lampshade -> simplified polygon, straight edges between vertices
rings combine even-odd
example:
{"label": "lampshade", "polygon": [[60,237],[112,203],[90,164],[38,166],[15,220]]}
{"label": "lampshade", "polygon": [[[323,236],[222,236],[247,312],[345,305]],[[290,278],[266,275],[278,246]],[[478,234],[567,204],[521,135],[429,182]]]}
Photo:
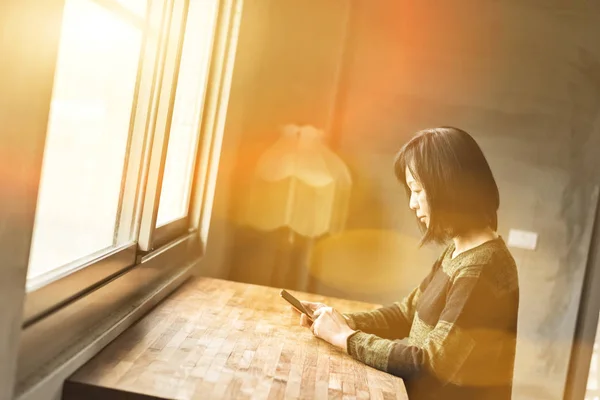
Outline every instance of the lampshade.
{"label": "lampshade", "polygon": [[327,233],[335,233],[343,229],[348,210],[350,191],[352,183],[349,170],[339,157],[323,144],[323,132],[311,126],[286,125],[282,130],[280,138],[269,148],[265,151],[259,159],[254,172],[252,185],[245,210],[244,222],[256,229],[268,231],[286,227],[297,233],[307,237],[317,237]]}

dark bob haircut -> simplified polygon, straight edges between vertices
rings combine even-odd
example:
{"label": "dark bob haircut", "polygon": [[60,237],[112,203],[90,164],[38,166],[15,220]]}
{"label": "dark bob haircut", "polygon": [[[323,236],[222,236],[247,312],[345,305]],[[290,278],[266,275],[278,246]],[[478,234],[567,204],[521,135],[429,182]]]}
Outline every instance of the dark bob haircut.
{"label": "dark bob haircut", "polygon": [[441,243],[474,229],[490,228],[497,231],[497,211],[499,207],[499,191],[488,163],[482,151],[474,139],[465,131],[452,127],[441,127],[419,131],[399,152],[394,163],[394,168],[397,179],[403,183],[410,197],[410,188],[406,185],[406,167],[424,189],[430,209],[429,226],[425,231],[421,244],[433,241]]}

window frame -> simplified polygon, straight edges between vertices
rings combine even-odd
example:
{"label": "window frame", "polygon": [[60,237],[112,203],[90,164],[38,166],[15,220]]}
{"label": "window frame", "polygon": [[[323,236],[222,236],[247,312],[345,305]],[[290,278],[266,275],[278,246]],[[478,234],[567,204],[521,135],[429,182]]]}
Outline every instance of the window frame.
{"label": "window frame", "polygon": [[[23,313],[23,328],[28,327],[73,300],[93,290],[103,283],[135,265],[137,245],[132,237],[136,237],[139,220],[137,209],[138,200],[131,196],[139,195],[142,175],[145,168],[143,161],[144,141],[149,117],[141,118],[145,103],[150,111],[151,98],[140,98],[140,92],[144,85],[143,79],[154,81],[158,66],[153,61],[160,52],[164,22],[166,15],[166,2],[160,7],[153,8],[149,1],[147,13],[147,23],[142,31],[142,38],[131,115],[126,156],[121,187],[120,204],[115,235],[115,239],[124,243],[108,250],[103,250],[55,269],[34,279],[28,280]],[[129,22],[133,21],[138,28],[141,19],[112,0],[90,0],[106,9],[117,17]],[[130,236],[124,240],[125,235]],[[152,67],[152,71],[147,70]]]}
{"label": "window frame", "polygon": [[[210,157],[210,147],[213,137],[213,133],[205,122],[210,117],[208,104],[212,96],[209,83],[215,75],[213,64],[217,47],[218,22],[220,17],[222,0],[217,6],[214,17],[216,21],[212,30],[208,61],[209,65],[207,78],[204,84],[201,104],[198,116],[196,131],[198,144],[195,150],[193,170],[190,180],[190,197],[186,215],[161,226],[157,226],[157,217],[160,204],[163,177],[166,161],[176,95],[182,55],[189,8],[189,0],[186,0],[186,17],[181,27],[181,39],[178,52],[177,61],[169,72],[172,84],[166,100],[164,106],[168,105],[167,119],[164,125],[156,134],[153,150],[154,157],[150,164],[150,172],[155,179],[151,180],[152,184],[148,185],[144,210],[142,216],[141,230],[139,238],[139,255],[142,256],[175,240],[179,237],[198,229],[198,224],[194,222],[194,216],[198,215],[197,209],[202,206],[196,200],[195,192],[202,191],[208,178],[206,171],[196,167],[203,161],[202,156]],[[219,80],[219,89],[223,83]],[[225,18],[230,22],[230,18]]]}
{"label": "window frame", "polygon": [[[194,182],[191,190],[188,232],[163,246],[148,252],[138,252],[134,263],[97,282],[76,296],[65,299],[48,312],[23,326],[18,341],[18,366],[16,372],[16,395],[19,400],[45,398],[49,391],[60,391],[61,381],[90,358],[120,332],[132,323],[149,307],[182,282],[201,259],[205,248],[216,183],[217,169],[225,126],[236,50],[236,43],[243,7],[243,0],[219,0],[205,102],[201,123],[201,132],[194,172]],[[146,187],[151,178],[150,174],[152,139],[151,135],[146,135],[143,144],[144,169],[140,175],[134,196],[136,200],[135,207],[141,210],[148,195]],[[93,263],[77,271],[83,275],[100,270],[100,263]],[[67,285],[68,279],[76,280],[74,275],[64,277],[51,285]],[[141,211],[135,224],[136,234],[140,234],[142,229]],[[52,329],[53,335],[57,340],[48,341],[48,329]],[[64,4],[64,0],[53,0],[53,6]],[[111,256],[107,255],[104,262],[109,263]],[[50,286],[44,286],[45,290],[50,294]],[[133,248],[119,250],[131,252]]]}
{"label": "window frame", "polygon": [[[219,38],[221,51],[215,58],[219,21],[231,23],[230,8],[223,6],[227,1],[220,0],[215,13],[216,20],[211,45],[211,55],[209,59],[208,77],[198,124],[199,136],[190,191],[190,203],[187,216],[157,228],[155,223],[159,205],[162,171],[165,163],[169,131],[177,85],[177,80],[185,30],[189,0],[170,0],[165,2],[149,0],[142,39],[135,92],[132,107],[130,128],[120,200],[121,204],[115,236],[116,240],[131,236],[124,244],[75,261],[28,282],[28,288],[23,309],[22,327],[26,329],[140,264],[152,253],[178,241],[183,237],[197,232],[201,225],[200,218],[206,183],[210,174],[206,166],[215,150],[210,147],[215,133],[214,127],[205,123],[214,119],[207,111],[216,112],[214,96],[222,90],[221,71],[215,71],[225,65],[222,58],[227,56],[223,51],[223,45],[228,46],[230,35]],[[139,17],[114,0],[91,0],[128,21],[134,21],[137,27],[141,22]],[[199,241],[198,258],[202,255],[206,238],[196,235],[194,240]]]}
{"label": "window frame", "polygon": [[[162,183],[162,173],[164,169],[169,133],[169,129],[171,122],[176,91],[178,74],[189,0],[171,0],[172,4],[183,5],[182,17],[174,27],[169,23],[169,32],[161,67],[159,72],[157,91],[155,98],[156,104],[152,121],[152,125],[148,133],[149,147],[149,161],[138,238],[139,255],[144,255],[156,249],[152,239],[160,199],[160,190]],[[173,8],[169,17],[172,21]]]}

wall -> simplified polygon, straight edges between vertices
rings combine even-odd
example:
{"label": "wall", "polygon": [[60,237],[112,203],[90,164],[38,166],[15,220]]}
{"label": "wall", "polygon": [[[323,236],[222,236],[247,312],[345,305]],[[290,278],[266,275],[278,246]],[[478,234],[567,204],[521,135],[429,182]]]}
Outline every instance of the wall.
{"label": "wall", "polygon": [[[223,270],[230,272],[228,278],[254,283],[269,284],[273,268],[277,261],[274,257],[280,238],[277,232],[269,234],[256,233],[244,227],[241,218],[256,162],[261,153],[277,139],[284,124],[309,124],[325,130],[329,128],[338,86],[338,78],[345,41],[349,3],[345,0],[258,0],[245,5],[245,23],[242,27],[241,39],[232,93],[232,103],[237,122],[230,124],[228,115],[228,128],[225,133],[225,147],[215,202],[215,212],[216,230],[211,230],[208,247],[217,245],[221,248],[219,260]],[[207,263],[213,264],[214,258],[208,256]],[[243,111],[235,111],[239,106]]]}
{"label": "wall", "polygon": [[230,207],[236,188],[234,176],[235,168],[240,150],[241,140],[245,130],[244,123],[247,109],[252,100],[252,95],[257,77],[260,71],[260,60],[263,54],[270,14],[270,2],[261,0],[245,0],[243,7],[236,53],[228,107],[220,158],[213,207],[204,257],[196,270],[196,274],[226,279],[229,275],[230,265],[229,258],[233,244],[234,223],[229,214]]}
{"label": "wall", "polygon": [[[354,2],[350,42],[342,83],[337,138],[339,152],[352,168],[355,180],[350,228],[394,229],[410,237],[418,236],[402,189],[395,180],[391,167],[394,153],[416,130],[441,125],[455,125],[473,133],[487,156],[501,191],[500,223],[499,230],[506,240],[509,227],[539,232],[539,243],[536,251],[512,250],[519,267],[521,290],[519,337],[515,383],[515,399],[562,399],[594,210],[594,184],[598,182],[599,163],[595,154],[600,141],[600,4],[596,2],[462,0],[458,2],[425,0],[418,2],[400,1]],[[416,284],[430,265],[424,265],[409,278]],[[400,297],[406,291],[407,282],[398,283]]]}
{"label": "wall", "polygon": [[[0,7],[0,25],[2,29],[2,39],[0,43],[0,53],[4,56],[0,73],[0,123],[2,130],[0,137],[0,234],[0,251],[3,255],[0,264],[1,275],[0,288],[0,400],[8,400],[13,398],[24,302],[27,267],[33,230],[36,203],[51,95],[58,47],[59,29],[62,16],[62,1],[15,1],[1,2]],[[34,33],[30,26],[37,27]]]}

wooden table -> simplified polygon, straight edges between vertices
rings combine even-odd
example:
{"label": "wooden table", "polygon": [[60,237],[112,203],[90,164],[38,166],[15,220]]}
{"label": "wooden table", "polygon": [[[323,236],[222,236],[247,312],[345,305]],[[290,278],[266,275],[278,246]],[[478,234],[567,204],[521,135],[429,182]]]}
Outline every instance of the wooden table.
{"label": "wooden table", "polygon": [[[408,399],[402,380],[362,364],[326,342],[313,336],[311,331],[298,325],[299,318],[279,296],[279,289],[206,278],[195,278],[188,282],[115,340],[65,382],[63,399],[161,399],[282,398],[357,398]],[[375,305],[294,292],[301,299],[324,302],[343,312],[373,309]]]}

